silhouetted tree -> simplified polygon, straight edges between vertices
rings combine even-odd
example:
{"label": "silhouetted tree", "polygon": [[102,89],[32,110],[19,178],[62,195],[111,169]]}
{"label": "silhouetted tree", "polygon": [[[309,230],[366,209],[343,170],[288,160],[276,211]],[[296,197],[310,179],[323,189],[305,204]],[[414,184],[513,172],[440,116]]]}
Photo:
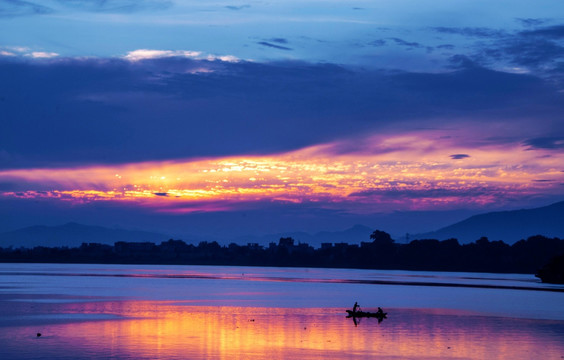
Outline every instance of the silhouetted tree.
{"label": "silhouetted tree", "polygon": [[371,237],[369,238],[373,240],[373,244],[378,245],[389,245],[394,244],[394,241],[389,234],[383,231],[378,230],[374,230],[370,236]]}
{"label": "silhouetted tree", "polygon": [[564,284],[564,254],[552,258],[550,262],[541,268],[535,276],[539,277],[543,282],[560,284]]}
{"label": "silhouetted tree", "polygon": [[[374,268],[391,268],[396,261],[396,244],[389,234],[383,231],[375,230],[369,237],[374,241],[366,247],[369,252],[370,260],[367,265]],[[366,254],[363,254],[362,258],[366,258]]]}
{"label": "silhouetted tree", "polygon": [[396,244],[388,233],[376,229],[370,236],[371,242],[362,242],[360,246],[355,244],[341,243],[332,244],[326,243],[318,250],[306,244],[300,243],[296,244],[293,238],[280,238],[279,243],[271,242],[267,249],[255,243],[250,243],[245,246],[234,244],[223,246],[215,242],[201,242],[196,246],[180,240],[168,240],[158,245],[148,242],[116,242],[113,246],[93,243],[85,243],[75,248],[62,247],[8,248],[0,248],[0,262],[44,262],[67,263],[191,264],[267,266],[309,266],[382,269],[402,269],[440,271],[463,271],[533,273],[537,272],[543,281],[558,282],[562,277],[559,273],[564,259],[550,261],[554,254],[564,254],[564,240],[536,235],[509,246],[502,241],[491,241],[484,237],[473,243],[460,245],[456,239],[440,241],[435,239],[415,240],[407,244]]}

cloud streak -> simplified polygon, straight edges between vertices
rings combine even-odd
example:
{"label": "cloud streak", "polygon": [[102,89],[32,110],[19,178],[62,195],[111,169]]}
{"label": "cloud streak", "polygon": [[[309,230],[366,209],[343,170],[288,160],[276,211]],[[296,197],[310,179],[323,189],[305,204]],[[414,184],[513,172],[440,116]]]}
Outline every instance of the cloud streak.
{"label": "cloud streak", "polygon": [[0,18],[8,18],[24,16],[41,15],[52,13],[53,9],[49,7],[43,6],[31,1],[17,0],[4,0],[0,2]]}
{"label": "cloud streak", "polygon": [[237,11],[245,9],[251,8],[251,5],[245,4],[243,5],[238,5],[240,6],[232,5],[228,5],[224,7],[227,8],[227,9]]}
{"label": "cloud streak", "polygon": [[57,53],[51,52],[47,52],[33,51],[35,52],[31,52],[28,56],[29,56],[36,59],[48,59],[57,57],[60,55]]}
{"label": "cloud streak", "polygon": [[504,37],[507,33],[503,30],[499,30],[482,27],[466,27],[462,28],[450,27],[435,27],[434,30],[440,33],[449,34],[462,35],[460,36],[483,38],[491,38],[495,39]]}
{"label": "cloud streak", "polygon": [[257,44],[267,47],[273,48],[275,49],[291,51],[292,49],[288,47],[271,43],[266,41],[259,41],[261,42],[257,42]]}
{"label": "cloud streak", "polygon": [[[564,173],[554,170],[556,165],[564,161],[564,154],[540,158],[536,152],[520,147],[492,146],[472,150],[474,155],[458,154],[449,156],[458,159],[465,158],[465,163],[445,161],[452,149],[463,150],[455,139],[447,141],[439,135],[443,132],[425,131],[401,136],[372,137],[364,143],[373,144],[361,152],[336,154],[334,149],[341,146],[337,143],[323,144],[288,153],[266,156],[225,157],[198,160],[137,163],[109,166],[54,169],[26,169],[0,171],[0,183],[4,183],[2,195],[7,198],[33,199],[42,198],[79,203],[105,201],[136,203],[160,211],[178,212],[182,209],[191,209],[191,204],[200,204],[196,207],[202,212],[202,204],[210,203],[215,210],[220,203],[226,209],[237,209],[237,203],[265,202],[316,203],[325,208],[356,213],[377,212],[384,204],[395,210],[449,209],[463,205],[472,206],[504,203],[520,194],[543,195],[562,190],[556,185],[564,180]],[[384,152],[377,150],[383,147],[396,149]],[[425,154],[418,158],[414,154]]]}
{"label": "cloud streak", "polygon": [[[449,72],[433,74],[349,69],[335,65],[294,62],[258,63],[218,57],[187,51],[139,50],[128,53],[125,59],[42,59],[41,64],[8,56],[0,64],[0,92],[5,119],[0,125],[0,150],[5,156],[0,157],[0,168],[50,166],[55,162],[62,166],[75,163],[118,163],[246,154],[266,154],[291,151],[322,143],[327,143],[379,133],[395,135],[419,128],[451,128],[450,135],[457,135],[457,131],[475,131],[480,128],[502,129],[506,139],[519,146],[532,138],[551,138],[564,132],[561,115],[564,111],[563,93],[550,82],[527,74],[511,74],[488,70],[471,63]],[[356,141],[341,141],[343,152],[360,151],[367,145]],[[477,145],[498,142],[495,138],[461,137],[461,141],[473,141]],[[35,99],[33,108],[25,105],[28,97]]]}
{"label": "cloud streak", "polygon": [[164,10],[173,6],[173,2],[168,0],[57,0],[57,2],[67,7],[92,12],[121,13],[132,13],[149,10],[153,11],[158,10]]}
{"label": "cloud streak", "polygon": [[176,51],[168,50],[139,49],[127,53],[123,58],[130,61],[136,61],[176,57],[192,58],[193,59],[198,58],[201,54],[201,52],[195,51],[184,51],[178,50]]}
{"label": "cloud streak", "polygon": [[528,139],[523,143],[531,149],[543,149],[560,150],[560,149],[564,150],[564,137],[543,137],[539,138],[534,138]]}
{"label": "cloud streak", "polygon": [[436,32],[447,35],[457,35],[469,39],[476,38],[480,40],[474,44],[475,52],[464,55],[458,53],[457,57],[464,57],[484,66],[495,66],[500,67],[504,63],[509,70],[509,66],[520,66],[522,71],[533,71],[541,76],[552,77],[560,73],[560,79],[562,75],[558,65],[564,60],[564,48],[560,42],[564,35],[564,25],[542,26],[546,21],[531,19],[520,21],[526,26],[533,29],[511,31],[495,29],[484,27],[477,28],[463,27],[459,28],[453,27],[436,27],[432,29]]}

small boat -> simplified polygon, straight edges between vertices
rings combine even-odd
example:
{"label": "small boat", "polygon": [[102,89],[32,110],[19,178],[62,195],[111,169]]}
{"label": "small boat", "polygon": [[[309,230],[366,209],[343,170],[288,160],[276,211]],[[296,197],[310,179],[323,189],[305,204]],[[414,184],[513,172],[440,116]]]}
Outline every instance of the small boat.
{"label": "small boat", "polygon": [[347,318],[352,318],[350,317],[357,318],[366,318],[364,317],[373,318],[384,319],[388,317],[386,312],[377,311],[379,312],[369,312],[361,311],[345,310],[348,314]]}

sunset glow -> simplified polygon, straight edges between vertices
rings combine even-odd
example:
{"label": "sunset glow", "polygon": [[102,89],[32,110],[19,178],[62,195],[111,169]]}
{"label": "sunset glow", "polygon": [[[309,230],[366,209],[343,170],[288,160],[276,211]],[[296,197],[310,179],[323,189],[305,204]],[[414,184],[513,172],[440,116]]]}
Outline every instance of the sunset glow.
{"label": "sunset glow", "polygon": [[[379,325],[375,319],[365,319],[356,328],[351,318],[347,319],[339,309],[298,309],[208,306],[190,306],[189,302],[182,304],[166,302],[130,301],[121,303],[105,302],[68,304],[61,307],[64,314],[118,314],[125,315],[123,319],[81,322],[46,327],[45,332],[66,339],[69,343],[67,350],[71,355],[91,348],[99,356],[111,350],[102,343],[109,337],[113,339],[111,351],[137,358],[184,358],[275,359],[302,358],[312,359],[325,358],[328,354],[332,357],[342,359],[358,359],[373,358],[374,354],[381,356],[411,358],[423,356],[427,358],[518,358],[524,353],[556,354],[559,349],[554,339],[529,334],[504,323],[495,323],[487,317],[480,317],[476,321],[469,313],[431,309],[424,311],[394,310],[399,317]],[[17,331],[16,338],[21,336]],[[514,321],[515,325],[522,322]]]}
{"label": "sunset glow", "polygon": [[440,140],[440,133],[414,133],[400,136],[375,136],[363,140],[365,147],[351,151],[341,151],[348,144],[336,143],[309,147],[298,151],[267,156],[242,156],[180,161],[146,162],[118,165],[55,169],[32,169],[0,171],[0,180],[7,182],[18,181],[28,185],[25,189],[3,193],[3,197],[30,198],[49,198],[80,203],[95,201],[132,201],[159,211],[185,212],[237,208],[237,202],[269,201],[292,202],[319,202],[330,208],[334,203],[352,212],[376,211],[383,205],[393,205],[395,209],[422,209],[466,204],[471,206],[506,201],[516,196],[543,194],[561,189],[564,178],[562,167],[564,156],[547,156],[541,151],[531,151],[522,146],[489,146],[478,148],[458,146],[452,141]]}
{"label": "sunset glow", "polygon": [[72,222],[140,229],[201,237],[263,235],[272,233],[340,231],[359,225],[384,228],[395,235],[432,231],[481,213],[543,207],[564,199],[564,71],[564,25],[555,15],[564,11],[563,2],[544,0],[541,7],[522,1],[483,2],[422,0],[414,7],[411,1],[298,1],[241,3],[162,0],[62,1],[62,0],[0,2],[0,232],[41,224],[51,226]]}
{"label": "sunset glow", "polygon": [[337,359],[564,359],[561,270],[564,239],[564,0],[396,0],[286,0],[282,1],[150,0],[0,0],[0,351],[0,359],[85,359],[304,360]]}

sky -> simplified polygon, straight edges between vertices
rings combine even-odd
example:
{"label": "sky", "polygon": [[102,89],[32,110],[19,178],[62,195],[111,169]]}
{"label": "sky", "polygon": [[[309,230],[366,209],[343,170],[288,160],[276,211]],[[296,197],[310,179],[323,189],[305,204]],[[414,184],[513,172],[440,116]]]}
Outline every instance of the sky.
{"label": "sky", "polygon": [[0,0],[0,232],[33,225],[59,225],[68,222],[164,232],[178,236],[228,237],[299,231],[337,231],[360,224],[398,234],[432,231],[476,213],[536,207],[564,200],[564,2],[557,0],[524,1],[381,0],[187,1],[165,0]]}

